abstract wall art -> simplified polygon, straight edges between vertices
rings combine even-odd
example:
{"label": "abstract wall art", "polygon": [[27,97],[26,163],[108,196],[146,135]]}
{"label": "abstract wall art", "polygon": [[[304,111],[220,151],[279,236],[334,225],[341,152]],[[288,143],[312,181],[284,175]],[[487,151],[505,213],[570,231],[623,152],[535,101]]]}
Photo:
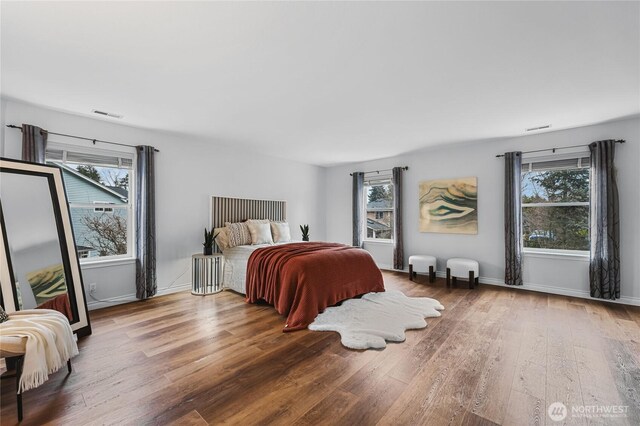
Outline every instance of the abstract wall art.
{"label": "abstract wall art", "polygon": [[64,265],[61,263],[27,273],[26,276],[34,294],[38,306],[62,294],[66,294],[67,290],[64,272]]}
{"label": "abstract wall art", "polygon": [[419,183],[419,228],[420,232],[470,234],[478,234],[477,193],[477,177],[460,178],[424,181]]}

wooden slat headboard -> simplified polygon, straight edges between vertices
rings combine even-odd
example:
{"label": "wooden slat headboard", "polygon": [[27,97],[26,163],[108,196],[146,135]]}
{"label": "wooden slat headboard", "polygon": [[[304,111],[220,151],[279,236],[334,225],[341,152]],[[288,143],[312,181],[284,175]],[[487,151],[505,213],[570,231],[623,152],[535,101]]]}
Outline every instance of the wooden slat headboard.
{"label": "wooden slat headboard", "polygon": [[226,222],[241,222],[250,219],[268,219],[274,221],[285,221],[287,217],[286,201],[260,200],[235,198],[212,196],[211,201],[211,226],[214,228],[223,227]]}

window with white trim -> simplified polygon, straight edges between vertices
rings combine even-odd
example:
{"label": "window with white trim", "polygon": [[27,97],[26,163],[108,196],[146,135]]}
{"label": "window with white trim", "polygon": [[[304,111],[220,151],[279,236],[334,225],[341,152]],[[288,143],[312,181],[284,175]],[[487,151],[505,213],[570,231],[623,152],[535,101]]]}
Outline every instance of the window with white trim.
{"label": "window with white trim", "polygon": [[365,240],[385,241],[390,242],[393,238],[394,211],[393,192],[393,185],[390,177],[376,176],[375,178],[365,179],[364,186],[365,231],[364,229]]}
{"label": "window with white trim", "polygon": [[100,207],[94,207],[94,212],[109,212],[107,213],[113,212],[113,208],[111,207],[106,207],[105,205],[115,204],[115,203],[103,201],[94,201],[93,203],[96,205],[100,205]]}
{"label": "window with white trim", "polygon": [[134,256],[133,235],[134,206],[133,204],[134,150],[127,152],[114,151],[59,144],[54,142],[48,144],[46,152],[46,163],[61,168],[72,222],[77,249],[82,263],[98,260],[129,258]]}
{"label": "window with white trim", "polygon": [[590,174],[588,154],[574,154],[563,158],[543,158],[523,159],[522,170],[522,206],[523,228],[523,244],[526,251],[539,251],[588,252],[590,243],[589,236],[589,186]]}

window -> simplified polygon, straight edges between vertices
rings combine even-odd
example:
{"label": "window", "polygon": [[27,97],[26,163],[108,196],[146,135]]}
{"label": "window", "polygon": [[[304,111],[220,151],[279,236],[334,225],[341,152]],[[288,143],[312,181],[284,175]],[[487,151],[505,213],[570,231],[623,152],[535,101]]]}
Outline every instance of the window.
{"label": "window", "polygon": [[391,241],[393,237],[393,219],[394,215],[393,202],[393,186],[389,178],[376,177],[376,180],[367,180],[364,185],[366,226],[365,235],[367,240],[374,240]]}
{"label": "window", "polygon": [[[102,207],[94,207],[94,212],[106,212],[108,213],[113,212],[113,208],[104,206],[100,206]],[[113,204],[115,203],[103,201],[94,201],[93,203],[97,205],[106,205]]]}
{"label": "window", "polygon": [[539,159],[523,160],[522,189],[523,241],[525,249],[589,251],[589,156],[574,154],[572,158],[555,159],[551,160]]}
{"label": "window", "polygon": [[81,262],[118,258],[133,257],[133,217],[132,188],[134,151],[128,152],[118,152],[63,145],[54,143],[48,145],[46,155],[46,163],[59,167],[62,171],[78,253]]}

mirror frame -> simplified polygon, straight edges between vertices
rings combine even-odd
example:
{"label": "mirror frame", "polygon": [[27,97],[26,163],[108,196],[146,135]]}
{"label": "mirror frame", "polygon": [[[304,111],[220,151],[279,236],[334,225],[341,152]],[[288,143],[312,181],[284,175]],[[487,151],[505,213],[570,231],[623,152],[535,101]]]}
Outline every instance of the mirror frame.
{"label": "mirror frame", "polygon": [[[0,173],[11,173],[44,177],[48,181],[60,245],[62,261],[65,273],[66,285],[72,311],[75,317],[71,324],[73,331],[80,337],[91,334],[91,327],[87,307],[86,298],[71,219],[70,211],[63,182],[62,172],[58,167],[3,158],[0,158]],[[2,239],[3,256],[0,257],[0,302],[8,313],[18,311],[18,301],[9,245],[10,236],[6,230],[1,198],[0,201],[0,232]]]}

